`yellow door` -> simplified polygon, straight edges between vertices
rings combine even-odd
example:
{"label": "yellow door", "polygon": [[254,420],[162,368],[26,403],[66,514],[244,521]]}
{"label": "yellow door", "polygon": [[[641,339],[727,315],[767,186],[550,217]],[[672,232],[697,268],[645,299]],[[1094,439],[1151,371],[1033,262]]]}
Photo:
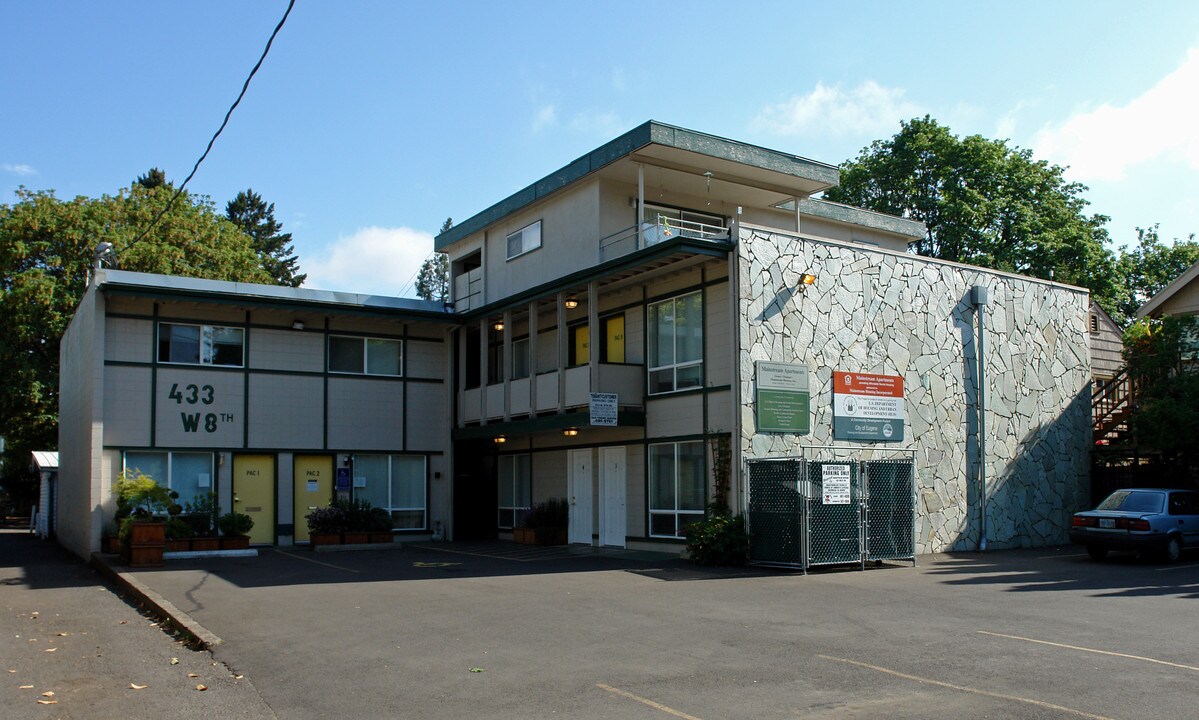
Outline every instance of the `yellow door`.
{"label": "yellow door", "polygon": [[254,544],[273,544],[275,540],[275,466],[274,455],[235,455],[233,462],[233,489],[234,511],[248,515],[253,519],[254,523],[250,533],[250,541]]}
{"label": "yellow door", "polygon": [[624,314],[610,317],[605,321],[606,335],[606,355],[604,359],[605,363],[625,363],[625,331]]}
{"label": "yellow door", "polygon": [[313,510],[330,505],[333,494],[334,470],[334,460],[332,456],[295,456],[294,461],[294,520],[295,524],[294,537],[295,542],[305,542],[310,539],[305,517]]}

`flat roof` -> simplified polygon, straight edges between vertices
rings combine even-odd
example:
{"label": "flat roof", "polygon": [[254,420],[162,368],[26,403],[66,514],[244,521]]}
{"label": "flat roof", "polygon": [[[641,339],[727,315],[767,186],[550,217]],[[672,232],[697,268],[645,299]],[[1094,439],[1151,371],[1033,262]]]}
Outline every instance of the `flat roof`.
{"label": "flat roof", "polygon": [[104,290],[141,295],[198,297],[292,307],[326,308],[330,311],[369,311],[380,314],[398,314],[452,317],[441,302],[367,294],[208,279],[147,273],[110,269],[97,270],[96,284]]}
{"label": "flat roof", "polygon": [[838,167],[790,154],[650,120],[480,212],[436,237],[435,250],[443,250],[450,245],[607,166],[650,144],[731,162],[802,181],[810,185],[804,192],[812,192],[839,184]]}

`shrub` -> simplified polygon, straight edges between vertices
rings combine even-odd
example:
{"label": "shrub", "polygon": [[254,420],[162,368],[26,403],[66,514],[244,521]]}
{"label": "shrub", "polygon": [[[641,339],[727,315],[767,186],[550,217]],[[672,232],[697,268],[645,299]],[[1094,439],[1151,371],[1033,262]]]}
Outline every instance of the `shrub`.
{"label": "shrub", "polygon": [[166,538],[177,539],[183,539],[192,537],[193,533],[192,526],[186,521],[179,517],[170,517],[167,521],[165,531]]}
{"label": "shrub", "polygon": [[569,506],[565,498],[552,498],[543,502],[533,505],[525,516],[523,523],[523,527],[535,529],[542,528],[563,529],[567,528],[569,517]]}
{"label": "shrub", "polygon": [[117,516],[119,520],[129,516],[147,517],[166,512],[177,495],[167,488],[157,484],[153,478],[135,469],[125,469],[118,477],[114,492],[117,496],[118,511]]}
{"label": "shrub", "polygon": [[699,565],[718,566],[743,566],[747,561],[749,549],[749,540],[743,517],[720,513],[711,513],[702,520],[693,523],[685,528],[686,545],[691,561]]}
{"label": "shrub", "polygon": [[222,534],[228,536],[243,536],[248,534],[254,525],[254,520],[248,515],[242,513],[230,512],[223,515],[219,518],[218,525]]}
{"label": "shrub", "polygon": [[384,508],[375,507],[370,509],[369,514],[369,532],[390,532],[393,528],[393,524],[391,514]]}
{"label": "shrub", "polygon": [[334,505],[314,510],[306,516],[309,534],[338,534],[348,530],[348,518],[346,513],[340,506]]}
{"label": "shrub", "polygon": [[196,536],[209,537],[214,535],[219,514],[219,507],[215,492],[209,491],[196,497],[185,504],[184,509],[187,521],[191,525]]}

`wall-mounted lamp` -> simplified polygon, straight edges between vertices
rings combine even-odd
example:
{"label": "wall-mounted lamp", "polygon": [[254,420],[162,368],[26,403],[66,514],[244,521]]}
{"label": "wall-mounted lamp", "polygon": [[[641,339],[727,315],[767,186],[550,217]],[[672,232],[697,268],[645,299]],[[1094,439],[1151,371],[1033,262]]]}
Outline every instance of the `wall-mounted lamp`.
{"label": "wall-mounted lamp", "polygon": [[303,321],[299,320],[295,320],[292,324],[292,329],[294,330],[301,331],[305,329],[305,325]]}
{"label": "wall-mounted lamp", "polygon": [[565,299],[563,304],[566,309],[574,309],[578,307],[579,303],[576,297],[570,296]]}
{"label": "wall-mounted lamp", "polygon": [[803,286],[808,286],[814,284],[816,280],[816,276],[809,273],[805,273],[800,276],[799,283],[801,290]]}
{"label": "wall-mounted lamp", "polygon": [[501,445],[507,442],[507,438],[503,435],[499,435],[493,438],[493,442],[497,445]]}
{"label": "wall-mounted lamp", "polygon": [[503,331],[505,327],[503,321],[498,321],[493,323],[492,327],[494,331],[499,332]]}
{"label": "wall-mounted lamp", "polygon": [[563,430],[563,435],[566,437],[573,437],[578,436],[579,432],[578,428],[572,427],[568,427]]}

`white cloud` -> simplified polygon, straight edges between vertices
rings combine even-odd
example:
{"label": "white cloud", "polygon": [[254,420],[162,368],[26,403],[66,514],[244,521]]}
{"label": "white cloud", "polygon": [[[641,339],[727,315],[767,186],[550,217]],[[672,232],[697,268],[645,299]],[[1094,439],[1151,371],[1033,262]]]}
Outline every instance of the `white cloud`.
{"label": "white cloud", "polygon": [[548,104],[541,107],[536,113],[533,120],[532,127],[533,132],[538,132],[546,127],[550,127],[556,124],[556,107],[552,104]]}
{"label": "white cloud", "polygon": [[1140,96],[1121,106],[1106,104],[1092,110],[1080,113],[1057,125],[1048,125],[1040,130],[1032,143],[1038,155],[1054,163],[1071,166],[1071,177],[1081,180],[1121,180],[1130,167],[1163,157],[1181,158],[1193,169],[1199,169],[1199,137],[1194,130],[1195,117],[1199,114],[1199,48],[1192,48],[1182,65]]}
{"label": "white cloud", "polygon": [[29,176],[37,174],[36,169],[29,165],[25,164],[17,164],[3,163],[0,167],[4,172],[23,177]]}
{"label": "white cloud", "polygon": [[791,136],[810,134],[821,134],[830,136],[864,135],[875,136],[896,132],[900,121],[924,114],[918,105],[904,98],[905,90],[901,88],[886,88],[869,79],[848,91],[839,86],[826,86],[819,82],[812,91],[762,109],[751,124],[755,129],[768,131],[778,135]]}
{"label": "white cloud", "polygon": [[[396,228],[366,227],[349,236],[342,236],[322,252],[310,255],[302,260],[302,270],[308,274],[304,287],[391,296],[397,296],[413,278],[433,248],[433,234],[405,227]],[[409,297],[416,296],[410,286],[404,294]]]}

